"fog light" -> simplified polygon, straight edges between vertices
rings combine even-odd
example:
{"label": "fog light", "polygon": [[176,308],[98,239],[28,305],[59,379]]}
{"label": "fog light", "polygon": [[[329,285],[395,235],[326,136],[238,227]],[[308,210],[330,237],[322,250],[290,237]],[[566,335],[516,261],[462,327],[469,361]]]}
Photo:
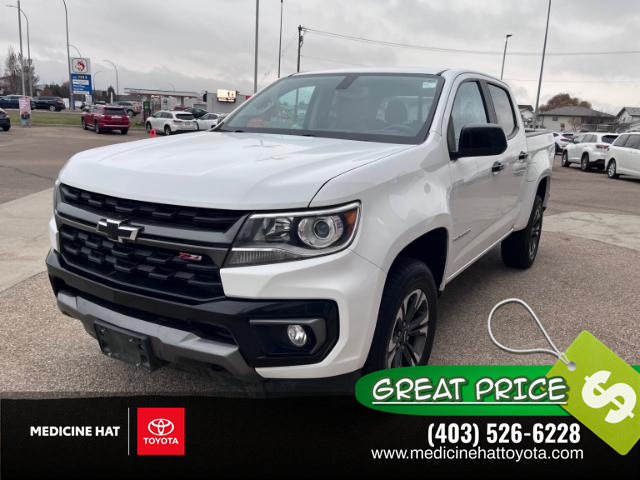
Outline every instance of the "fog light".
{"label": "fog light", "polygon": [[303,327],[297,324],[288,325],[287,330],[289,340],[294,346],[298,347],[302,347],[307,343],[308,337]]}

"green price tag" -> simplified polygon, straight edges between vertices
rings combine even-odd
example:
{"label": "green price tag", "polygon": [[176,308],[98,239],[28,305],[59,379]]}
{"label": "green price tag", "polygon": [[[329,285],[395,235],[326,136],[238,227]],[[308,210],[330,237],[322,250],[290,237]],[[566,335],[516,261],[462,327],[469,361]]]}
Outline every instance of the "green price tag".
{"label": "green price tag", "polygon": [[640,407],[636,407],[640,392],[640,374],[637,372],[588,332],[583,331],[565,352],[566,358],[577,366],[572,372],[563,361],[558,361],[548,373],[546,377],[563,376],[569,388],[567,403],[561,406],[621,455],[626,455],[640,438]]}

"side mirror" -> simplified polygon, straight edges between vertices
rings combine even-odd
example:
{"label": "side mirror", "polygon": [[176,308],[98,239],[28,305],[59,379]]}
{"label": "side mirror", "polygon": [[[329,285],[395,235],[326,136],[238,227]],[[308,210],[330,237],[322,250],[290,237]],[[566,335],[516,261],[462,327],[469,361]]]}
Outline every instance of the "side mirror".
{"label": "side mirror", "polygon": [[462,128],[459,140],[458,151],[451,154],[453,160],[463,157],[484,156],[492,156],[502,154],[507,148],[507,140],[503,130],[499,125],[493,124],[469,124]]}

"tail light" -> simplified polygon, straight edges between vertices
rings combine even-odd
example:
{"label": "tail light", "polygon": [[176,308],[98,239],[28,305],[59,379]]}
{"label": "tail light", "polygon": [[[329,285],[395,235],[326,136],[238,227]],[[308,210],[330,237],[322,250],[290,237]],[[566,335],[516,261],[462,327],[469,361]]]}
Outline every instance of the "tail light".
{"label": "tail light", "polygon": [[176,123],[182,123],[183,121],[184,120],[174,119],[173,122]]}
{"label": "tail light", "polygon": [[609,150],[609,145],[607,144],[597,144],[596,147],[597,149],[607,151]]}

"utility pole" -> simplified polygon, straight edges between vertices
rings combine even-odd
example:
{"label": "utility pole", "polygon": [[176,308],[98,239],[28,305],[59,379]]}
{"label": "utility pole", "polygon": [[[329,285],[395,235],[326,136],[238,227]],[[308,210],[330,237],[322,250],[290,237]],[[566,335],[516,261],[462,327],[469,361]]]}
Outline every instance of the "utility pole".
{"label": "utility pole", "polygon": [[257,91],[258,87],[258,48],[259,16],[259,0],[256,0],[256,9],[255,18],[256,22],[255,27],[255,40],[254,61],[254,95]]}
{"label": "utility pole", "polygon": [[66,1],[62,0],[65,10],[66,33],[67,53],[68,66],[69,86],[69,106],[71,110],[75,111],[75,102],[73,93],[73,89],[71,73],[71,63],[69,47],[69,38],[68,15],[68,11]]}
{"label": "utility pole", "polygon": [[543,75],[544,63],[546,51],[549,24],[550,16],[551,4],[551,0],[548,0],[548,9],[543,47],[541,64],[537,92],[535,108],[535,126],[537,127],[538,118],[539,112],[539,103],[541,91],[541,87]]}
{"label": "utility pole", "polygon": [[21,78],[22,88],[22,95],[25,96],[26,94],[25,82],[24,73],[24,62],[23,47],[22,36],[21,17],[21,13],[20,0],[18,0],[17,3],[18,14],[19,26],[19,33],[20,55]]}
{"label": "utility pole", "polygon": [[502,80],[503,78],[505,64],[508,41],[508,40],[511,36],[512,38],[512,34],[507,34],[505,37],[505,41],[503,57],[502,64],[500,79]]}
{"label": "utility pole", "polygon": [[304,28],[300,25],[298,27],[298,41],[297,62],[297,71],[299,74],[300,70],[301,52],[301,48],[303,44],[303,32]]}
{"label": "utility pole", "polygon": [[280,78],[281,74],[281,68],[282,46],[282,40],[283,18],[283,0],[281,0],[280,24],[279,40],[278,61],[278,70],[277,77]]}

